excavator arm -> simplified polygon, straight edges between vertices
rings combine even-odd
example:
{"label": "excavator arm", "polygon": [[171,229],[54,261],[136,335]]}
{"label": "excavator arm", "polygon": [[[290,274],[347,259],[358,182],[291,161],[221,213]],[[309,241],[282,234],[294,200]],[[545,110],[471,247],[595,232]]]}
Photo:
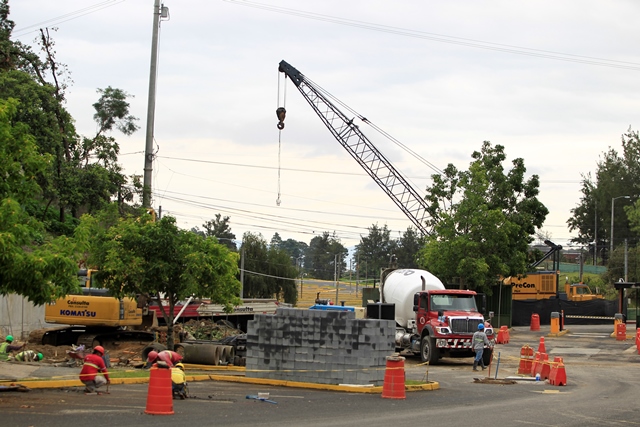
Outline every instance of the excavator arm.
{"label": "excavator arm", "polygon": [[[285,61],[281,61],[279,65],[279,71],[285,74],[290,79],[336,139],[405,214],[423,235],[431,234],[424,224],[427,216],[427,205],[424,199],[417,192],[360,130],[358,126],[329,100],[320,88],[315,85],[296,69]],[[366,118],[360,116],[360,119],[366,122]]]}

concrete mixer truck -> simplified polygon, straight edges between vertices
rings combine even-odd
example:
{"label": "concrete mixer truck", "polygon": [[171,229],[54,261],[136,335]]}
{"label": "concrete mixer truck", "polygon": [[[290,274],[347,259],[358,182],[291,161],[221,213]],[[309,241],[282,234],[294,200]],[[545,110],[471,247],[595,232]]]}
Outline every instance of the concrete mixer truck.
{"label": "concrete mixer truck", "polygon": [[492,348],[495,338],[493,329],[478,310],[476,304],[476,292],[467,290],[447,290],[440,280],[428,271],[416,269],[398,269],[385,271],[380,289],[382,304],[394,304],[396,327],[395,341],[397,350],[407,350],[421,357],[422,361],[434,364],[442,357],[475,357],[471,347],[472,336],[482,322],[485,326],[485,331],[491,344],[483,353],[484,364],[488,366],[492,356]]}

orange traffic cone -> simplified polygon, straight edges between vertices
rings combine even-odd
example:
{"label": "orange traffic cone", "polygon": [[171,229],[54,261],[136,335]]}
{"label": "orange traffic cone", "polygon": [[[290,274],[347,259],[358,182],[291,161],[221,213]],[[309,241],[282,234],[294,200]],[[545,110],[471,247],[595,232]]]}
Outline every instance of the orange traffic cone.
{"label": "orange traffic cone", "polygon": [[404,362],[405,358],[395,354],[386,358],[386,367],[383,385],[382,398],[399,399],[406,399],[405,386],[405,379]]}
{"label": "orange traffic cone", "polygon": [[537,351],[541,353],[546,353],[546,350],[544,341],[544,337],[541,337],[540,340],[539,346]]}
{"label": "orange traffic cone", "polygon": [[171,370],[162,368],[152,367],[150,373],[147,400],[145,413],[157,415],[170,415],[174,414],[173,407],[172,384],[171,379]]}

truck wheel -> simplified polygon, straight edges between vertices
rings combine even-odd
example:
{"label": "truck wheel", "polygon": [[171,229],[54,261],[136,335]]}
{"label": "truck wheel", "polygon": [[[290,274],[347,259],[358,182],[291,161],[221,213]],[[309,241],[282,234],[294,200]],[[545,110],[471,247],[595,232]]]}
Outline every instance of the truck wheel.
{"label": "truck wheel", "polygon": [[483,352],[482,358],[484,366],[489,366],[492,360],[492,356],[493,350],[492,348],[485,348]]}
{"label": "truck wheel", "polygon": [[430,365],[437,364],[439,359],[439,351],[435,345],[435,339],[428,336],[424,336],[421,341],[421,360],[424,362],[428,362]]}

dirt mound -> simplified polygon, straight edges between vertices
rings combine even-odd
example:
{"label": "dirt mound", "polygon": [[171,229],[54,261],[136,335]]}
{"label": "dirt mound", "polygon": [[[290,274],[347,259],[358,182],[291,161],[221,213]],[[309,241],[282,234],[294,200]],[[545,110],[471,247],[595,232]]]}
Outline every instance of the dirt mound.
{"label": "dirt mound", "polygon": [[227,337],[243,334],[243,331],[237,329],[231,324],[222,320],[216,322],[204,319],[200,320],[192,319],[182,325],[182,332],[191,335],[191,339],[219,341]]}
{"label": "dirt mound", "polygon": [[[91,352],[91,349],[77,351],[71,346],[56,346],[36,344],[28,342],[22,350],[32,350],[43,355],[43,359],[40,363],[55,364],[81,364],[83,357]],[[112,365],[126,365],[135,364],[142,361],[142,350],[149,344],[138,342],[123,342],[119,343],[112,343],[104,348],[110,360]]]}

